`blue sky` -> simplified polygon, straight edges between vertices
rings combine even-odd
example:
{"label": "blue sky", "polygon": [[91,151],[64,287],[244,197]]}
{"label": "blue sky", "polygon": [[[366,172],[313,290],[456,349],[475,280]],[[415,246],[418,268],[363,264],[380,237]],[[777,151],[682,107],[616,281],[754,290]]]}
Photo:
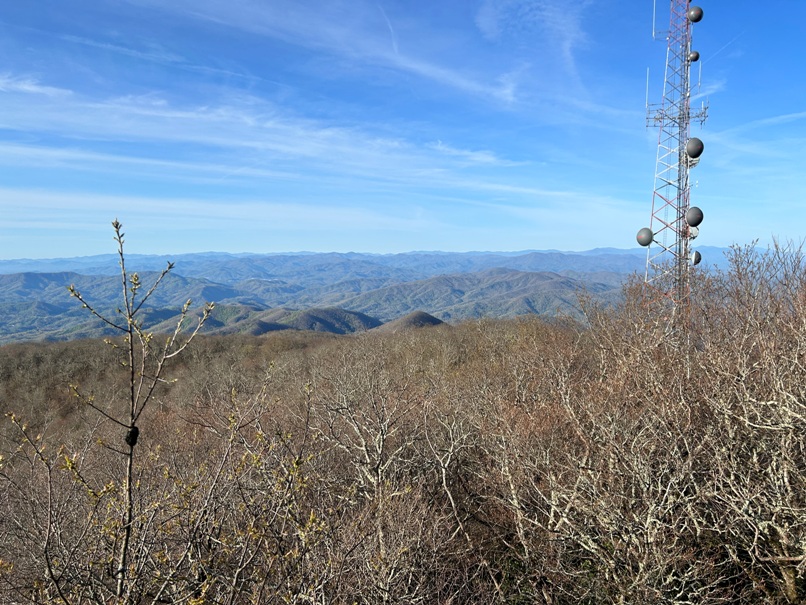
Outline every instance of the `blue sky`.
{"label": "blue sky", "polygon": [[[487,250],[633,248],[636,230],[649,223],[657,132],[645,126],[646,74],[650,67],[649,102],[660,102],[666,43],[652,40],[652,0],[616,3],[601,0],[29,0],[3,4],[0,25],[0,258],[80,256],[114,251],[109,224],[116,217],[124,223],[129,251],[137,253],[327,251]],[[705,141],[706,151],[694,172],[692,202],[706,212],[698,244],[720,246],[773,238],[801,240],[806,224],[803,178],[806,161],[806,60],[803,43],[806,1],[785,0],[713,2],[701,0],[706,17],[694,29],[694,46],[701,52],[702,85],[696,97],[710,102],[709,120],[694,132]],[[658,0],[658,26],[668,23],[668,2]]]}

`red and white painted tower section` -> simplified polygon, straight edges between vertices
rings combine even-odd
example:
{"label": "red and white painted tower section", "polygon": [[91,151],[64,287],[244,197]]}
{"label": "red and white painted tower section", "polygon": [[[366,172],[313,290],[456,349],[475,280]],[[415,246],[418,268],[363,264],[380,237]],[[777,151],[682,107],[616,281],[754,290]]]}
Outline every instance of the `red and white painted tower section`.
{"label": "red and white painted tower section", "polygon": [[690,205],[690,187],[689,173],[699,162],[704,149],[702,140],[691,135],[691,122],[703,123],[707,116],[707,108],[704,104],[697,110],[691,110],[692,68],[701,56],[692,47],[693,26],[704,18],[702,8],[690,4],[690,0],[670,0],[670,23],[667,35],[667,54],[663,98],[659,105],[648,105],[647,125],[659,127],[659,134],[650,226],[639,230],[637,237],[638,244],[648,247],[645,282],[656,292],[667,298],[675,308],[681,306],[687,308],[690,298],[689,272],[701,259],[700,253],[693,250],[692,241],[697,237],[704,213],[697,207]]}

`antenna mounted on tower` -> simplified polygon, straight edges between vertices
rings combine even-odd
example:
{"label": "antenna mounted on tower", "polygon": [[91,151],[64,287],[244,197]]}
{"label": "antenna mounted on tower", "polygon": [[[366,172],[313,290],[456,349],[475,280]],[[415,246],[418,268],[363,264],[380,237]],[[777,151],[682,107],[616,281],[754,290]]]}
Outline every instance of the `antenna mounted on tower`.
{"label": "antenna mounted on tower", "polygon": [[[690,298],[689,275],[690,267],[700,262],[701,255],[691,249],[691,242],[699,233],[699,226],[703,219],[703,213],[699,208],[690,205],[690,188],[689,173],[699,162],[705,147],[701,139],[691,136],[691,122],[703,123],[707,117],[707,105],[691,110],[691,66],[700,60],[700,53],[692,49],[692,25],[702,20],[704,11],[687,0],[670,0],[670,24],[667,36],[667,56],[662,102],[657,105],[647,105],[647,126],[656,126],[659,130],[651,219],[649,227],[642,228],[637,235],[637,243],[648,248],[645,281],[647,285],[671,302],[674,307],[682,306],[688,308]],[[653,38],[659,34],[655,29],[655,10],[653,4]]]}

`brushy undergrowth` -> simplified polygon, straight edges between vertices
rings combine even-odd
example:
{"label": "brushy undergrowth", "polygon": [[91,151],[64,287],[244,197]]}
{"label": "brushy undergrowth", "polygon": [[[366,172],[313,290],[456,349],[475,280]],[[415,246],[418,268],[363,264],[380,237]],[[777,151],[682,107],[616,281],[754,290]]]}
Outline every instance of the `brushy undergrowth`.
{"label": "brushy undergrowth", "polygon": [[[276,333],[261,337],[198,337],[181,357],[169,359],[150,403],[139,419],[136,448],[126,441],[131,428],[112,421],[130,406],[130,376],[121,341],[10,345],[0,348],[0,406],[10,414],[0,431],[0,601],[7,603],[523,603],[806,603],[806,268],[799,249],[778,246],[771,250],[735,249],[730,272],[697,278],[691,313],[672,330],[665,306],[646,303],[639,282],[626,286],[625,304],[612,310],[586,305],[587,324],[529,318],[344,337]],[[128,459],[133,460],[130,504],[124,484]],[[119,569],[122,540],[130,540],[124,569]]]}

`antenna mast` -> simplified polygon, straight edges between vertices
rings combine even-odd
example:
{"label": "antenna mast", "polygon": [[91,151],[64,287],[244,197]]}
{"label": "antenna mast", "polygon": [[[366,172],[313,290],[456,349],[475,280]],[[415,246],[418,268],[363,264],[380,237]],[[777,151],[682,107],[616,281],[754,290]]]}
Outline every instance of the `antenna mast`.
{"label": "antenna mast", "polygon": [[689,171],[698,164],[705,145],[700,139],[690,135],[691,122],[703,123],[707,117],[707,107],[704,103],[699,109],[691,110],[691,65],[699,60],[700,54],[692,48],[692,25],[702,19],[703,11],[700,7],[689,5],[690,0],[670,0],[670,27],[666,34],[667,50],[665,78],[662,101],[657,105],[647,105],[647,126],[659,127],[659,134],[650,225],[638,231],[637,242],[647,248],[645,283],[655,292],[669,300],[675,310],[680,308],[687,317],[690,299],[689,268],[701,261],[700,253],[692,250],[691,243],[698,235],[703,213],[697,206],[690,206],[690,190]]}

